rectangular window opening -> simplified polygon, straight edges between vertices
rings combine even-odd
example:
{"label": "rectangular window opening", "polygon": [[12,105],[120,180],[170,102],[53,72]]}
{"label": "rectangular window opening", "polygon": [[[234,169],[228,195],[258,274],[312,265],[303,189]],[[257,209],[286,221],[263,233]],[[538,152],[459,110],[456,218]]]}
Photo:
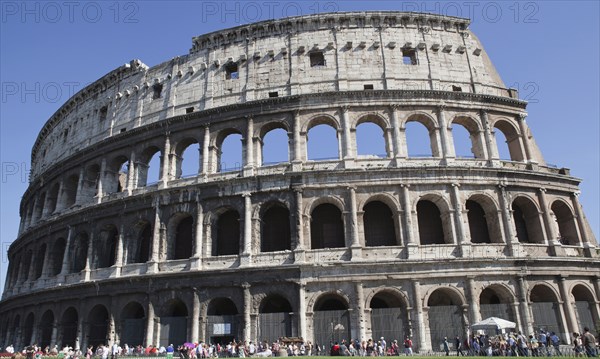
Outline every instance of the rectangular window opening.
{"label": "rectangular window opening", "polygon": [[226,79],[239,79],[238,64],[236,63],[230,62],[232,63],[228,63],[225,67],[226,73]]}
{"label": "rectangular window opening", "polygon": [[163,85],[158,83],[153,85],[153,100],[161,98],[162,88],[163,90]]}
{"label": "rectangular window opening", "polygon": [[276,92],[269,92],[268,94],[270,98],[278,97],[278,91],[274,91]]}
{"label": "rectangular window opening", "polygon": [[190,107],[186,108],[186,114],[188,114],[194,112],[194,107]]}
{"label": "rectangular window opening", "polygon": [[99,119],[100,121],[104,121],[107,117],[107,106],[105,106],[101,108],[99,112]]}
{"label": "rectangular window opening", "polygon": [[311,67],[321,66],[325,66],[325,62],[324,55],[322,51],[315,51],[310,53],[310,63]]}
{"label": "rectangular window opening", "polygon": [[364,90],[373,90],[374,88],[373,84],[365,84],[364,86]]}
{"label": "rectangular window opening", "polygon": [[459,86],[452,85],[452,90],[455,92],[462,92],[462,88]]}
{"label": "rectangular window opening", "polygon": [[417,65],[416,51],[412,48],[403,48],[402,51],[403,60],[403,64],[408,65]]}
{"label": "rectangular window opening", "polygon": [[120,133],[122,133],[126,132],[127,129],[125,128],[121,128],[120,131]]}

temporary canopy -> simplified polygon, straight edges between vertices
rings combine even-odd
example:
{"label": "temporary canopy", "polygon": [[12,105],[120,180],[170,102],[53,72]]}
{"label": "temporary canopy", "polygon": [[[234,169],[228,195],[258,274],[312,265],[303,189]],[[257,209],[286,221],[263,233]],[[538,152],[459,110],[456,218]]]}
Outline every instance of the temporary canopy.
{"label": "temporary canopy", "polygon": [[491,317],[471,325],[471,330],[481,330],[493,328],[497,330],[516,328],[516,323],[510,321],[495,317]]}

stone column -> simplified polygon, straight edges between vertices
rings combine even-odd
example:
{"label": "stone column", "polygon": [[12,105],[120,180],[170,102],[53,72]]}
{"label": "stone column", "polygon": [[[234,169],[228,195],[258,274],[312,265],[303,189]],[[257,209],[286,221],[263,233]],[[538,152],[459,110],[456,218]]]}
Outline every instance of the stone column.
{"label": "stone column", "polygon": [[342,141],[343,147],[343,151],[342,155],[343,159],[353,158],[351,150],[351,139],[349,119],[348,116],[349,106],[342,106],[340,109],[341,118],[341,122],[343,133]]}
{"label": "stone column", "polygon": [[358,234],[357,221],[356,196],[356,187],[348,187],[349,191],[350,222],[351,242],[351,247],[352,255],[351,260],[359,260],[362,256],[362,248],[359,242]]}
{"label": "stone column", "polygon": [[154,273],[158,271],[158,263],[160,259],[159,255],[160,253],[160,247],[162,242],[161,233],[161,229],[162,223],[160,209],[160,198],[158,195],[154,200],[154,204],[153,204],[155,211],[152,240],[150,261],[148,262],[147,269],[148,273]]}
{"label": "stone column", "polygon": [[88,240],[88,249],[86,258],[86,262],[85,266],[83,270],[84,276],[84,281],[89,281],[90,279],[90,270],[92,269],[92,265],[96,263],[92,263],[93,259],[94,249],[94,244],[95,230],[96,232],[95,226],[92,225],[91,228],[90,234]]}
{"label": "stone column", "polygon": [[64,179],[59,180],[59,187],[56,198],[54,199],[55,203],[55,207],[53,212],[50,212],[50,210],[48,207],[49,202],[49,198],[47,196],[44,210],[43,217],[50,215],[55,212],[57,212],[65,208],[64,201],[64,196],[63,192],[64,186]]}
{"label": "stone column", "polygon": [[251,336],[251,317],[252,303],[252,299],[250,291],[250,283],[243,283],[242,288],[243,288],[244,310],[244,327],[243,336],[242,340],[250,340]]}
{"label": "stone column", "polygon": [[99,178],[98,177],[97,196],[97,203],[101,203],[102,198],[104,195],[104,186],[106,167],[106,158],[102,158],[100,169]]}
{"label": "stone column", "polygon": [[476,295],[474,278],[472,276],[468,276],[466,280],[468,294],[469,296],[469,314],[471,323],[476,323],[482,320],[481,316],[480,307],[480,302]]}
{"label": "stone column", "polygon": [[440,136],[441,143],[442,147],[442,155],[443,159],[447,161],[455,158],[454,148],[451,145],[449,140],[448,127],[445,116],[445,106],[443,105],[437,108],[437,114]]}
{"label": "stone column", "polygon": [[155,318],[154,307],[152,302],[150,298],[150,296],[148,296],[147,316],[146,327],[146,340],[145,345],[146,347],[153,344],[158,344],[154,342],[154,330]]}
{"label": "stone column", "polygon": [[242,194],[244,201],[244,222],[243,249],[241,254],[242,256],[240,264],[246,265],[250,265],[250,261],[252,253],[252,210],[251,195],[248,191]]}
{"label": "stone column", "polygon": [[409,189],[410,185],[406,184],[401,184],[401,196],[400,201],[402,204],[404,215],[403,217],[404,223],[403,223],[405,234],[404,236],[406,241],[405,244],[407,248],[407,258],[411,258],[418,254],[416,248],[418,244],[415,239],[412,229],[413,224],[412,209],[411,204],[410,193]]}
{"label": "stone column", "polygon": [[547,238],[545,238],[545,242],[549,245],[551,255],[557,255],[558,248],[560,248],[560,244],[557,232],[556,231],[554,218],[550,214],[550,209],[549,209],[546,197],[546,188],[539,188],[537,193],[540,203],[542,216],[546,234],[547,234]]}
{"label": "stone column", "polygon": [[514,233],[513,228],[511,214],[508,207],[509,203],[507,199],[506,186],[502,184],[498,185],[499,192],[499,197],[502,214],[502,222],[506,236],[505,240],[508,248],[509,256],[516,256],[518,255],[516,246],[518,243],[516,236]]}
{"label": "stone column", "polygon": [[519,123],[519,127],[521,134],[522,139],[525,152],[525,161],[531,163],[537,163],[537,161],[534,157],[531,149],[531,145],[530,140],[528,134],[528,127],[525,121],[527,115],[524,113],[522,113],[517,116],[517,122]]}
{"label": "stone column", "polygon": [[133,194],[132,193],[132,190],[136,187],[137,183],[133,184],[136,177],[135,155],[135,151],[132,150],[129,161],[128,162],[128,168],[126,190],[129,195]]}
{"label": "stone column", "polygon": [[[301,165],[303,157],[301,151],[301,130],[300,115],[299,110],[295,110],[292,112],[293,120],[293,155],[291,156],[292,164],[296,166]],[[301,167],[293,170],[296,171],[301,171]]]}
{"label": "stone column", "polygon": [[[571,194],[571,199],[575,213],[574,214],[576,218],[577,227],[578,227],[584,249],[585,257],[591,257],[595,256],[595,250],[596,246],[594,242],[589,239],[588,235],[587,228],[581,205],[578,199],[580,192],[575,192]],[[600,296],[600,291],[598,291],[598,295]]]}
{"label": "stone column", "polygon": [[525,281],[524,277],[519,275],[517,280],[518,280],[519,291],[521,312],[521,317],[523,320],[523,330],[527,333],[534,333],[532,323],[530,316],[528,294],[526,281]]}
{"label": "stone column", "polygon": [[307,310],[306,305],[306,284],[301,281],[298,285],[299,291],[298,308],[298,312],[299,336],[307,341],[306,322],[307,321],[306,314]]}
{"label": "stone column", "polygon": [[516,301],[512,303],[511,302],[512,308],[512,310],[515,316],[516,325],[518,331],[525,332],[525,329],[527,324],[522,322],[523,321],[519,312],[519,303],[520,302]]}
{"label": "stone column", "polygon": [[67,226],[68,230],[68,231],[64,254],[61,268],[60,277],[63,277],[68,274],[69,270],[70,254],[70,249],[73,236],[73,227],[69,225]]}
{"label": "stone column", "polygon": [[192,257],[192,267],[195,269],[202,269],[202,260],[203,252],[202,254],[203,244],[203,226],[204,218],[203,209],[201,203],[200,197],[201,196],[197,195],[196,199],[197,215],[196,213],[195,229],[194,253]]}
{"label": "stone column", "polygon": [[161,163],[162,171],[160,181],[159,188],[163,188],[168,186],[168,181],[171,180],[170,165],[170,154],[171,150],[170,141],[170,134],[168,131],[165,135],[165,139],[164,148],[161,157]]}
{"label": "stone column", "polygon": [[244,176],[252,176],[254,173],[255,160],[254,157],[254,141],[253,137],[254,134],[253,119],[251,116],[247,116],[247,129],[245,142],[246,148],[246,155],[244,169]]}
{"label": "stone column", "polygon": [[123,266],[124,240],[125,242],[124,235],[125,228],[124,224],[121,224],[119,230],[117,243],[115,263],[116,271],[114,276],[119,277],[121,273],[121,267]]}
{"label": "stone column", "polygon": [[192,328],[191,333],[191,341],[196,342],[200,340],[199,333],[199,328],[200,306],[200,301],[197,289],[193,287],[193,291],[192,295],[193,299],[191,321],[192,319],[191,328]]}
{"label": "stone column", "polygon": [[563,309],[566,317],[566,324],[565,322],[566,329],[566,333],[572,333],[576,331],[580,332],[576,315],[574,310],[575,304],[572,298],[568,288],[565,275],[560,275],[559,278],[560,294],[562,298],[563,305]]}
{"label": "stone column", "polygon": [[214,173],[214,169],[211,168],[210,157],[209,147],[210,143],[210,130],[208,125],[204,127],[204,136],[202,150],[202,165],[201,172],[204,177],[211,173]]}
{"label": "stone column", "polygon": [[423,317],[423,308],[421,298],[420,283],[417,279],[412,281],[413,287],[413,297],[415,314],[415,318],[416,324],[411,327],[416,328],[417,339],[415,342],[417,345],[417,351],[421,351],[426,350],[428,346],[425,341],[425,329]]}
{"label": "stone column", "polygon": [[357,322],[359,330],[358,338],[362,339],[366,338],[366,326],[365,313],[364,292],[362,282],[358,281],[353,284],[355,284],[355,288],[357,301],[356,305],[357,311]]}
{"label": "stone column", "polygon": [[489,166],[493,166],[495,160],[496,162],[499,160],[499,156],[497,146],[495,146],[495,141],[493,141],[493,136],[490,129],[488,115],[487,111],[482,109],[480,112],[480,116],[483,127],[484,138],[485,142],[485,146],[487,150],[488,157],[486,158]]}
{"label": "stone column", "polygon": [[401,135],[398,117],[398,112],[399,106],[394,104],[390,106],[391,119],[392,125],[392,135],[394,147],[394,155],[396,159],[396,166],[398,166],[400,160],[406,158],[407,151],[406,150],[406,143]]}
{"label": "stone column", "polygon": [[454,222],[456,229],[457,244],[459,248],[462,257],[469,257],[471,253],[470,243],[467,239],[467,234],[465,230],[463,212],[463,207],[459,191],[460,183],[451,183],[451,190],[452,194],[451,198],[453,203],[454,211]]}
{"label": "stone column", "polygon": [[305,259],[304,233],[303,228],[303,221],[302,204],[303,200],[301,187],[294,187],[293,189],[295,196],[295,209],[296,241],[294,251],[294,259],[296,263],[303,263]]}

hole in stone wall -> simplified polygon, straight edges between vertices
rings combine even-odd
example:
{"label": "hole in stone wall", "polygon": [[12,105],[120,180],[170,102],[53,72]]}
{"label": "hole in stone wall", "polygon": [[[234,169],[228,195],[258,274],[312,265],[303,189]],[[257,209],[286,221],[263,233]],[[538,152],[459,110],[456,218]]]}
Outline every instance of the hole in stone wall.
{"label": "hole in stone wall", "polygon": [[233,63],[233,62],[225,65],[226,77],[226,79],[238,79],[239,77],[238,67],[237,63]]}
{"label": "hole in stone wall", "polygon": [[321,51],[316,51],[311,53],[310,54],[310,63],[311,67],[320,66],[324,66],[326,65],[323,52]]}
{"label": "hole in stone wall", "polygon": [[406,49],[402,49],[403,63],[403,64],[408,65],[417,65],[416,51],[412,48],[404,48]]}
{"label": "hole in stone wall", "polygon": [[276,91],[274,92],[269,92],[268,94],[270,98],[273,98],[278,97],[278,92]]}
{"label": "hole in stone wall", "polygon": [[163,90],[163,85],[161,84],[154,84],[153,87],[153,100],[156,99],[161,98],[162,88]]}
{"label": "hole in stone wall", "polygon": [[194,107],[190,107],[186,108],[186,114],[188,114],[194,112]]}
{"label": "hole in stone wall", "polygon": [[364,90],[373,90],[374,88],[373,84],[365,84],[364,86]]}

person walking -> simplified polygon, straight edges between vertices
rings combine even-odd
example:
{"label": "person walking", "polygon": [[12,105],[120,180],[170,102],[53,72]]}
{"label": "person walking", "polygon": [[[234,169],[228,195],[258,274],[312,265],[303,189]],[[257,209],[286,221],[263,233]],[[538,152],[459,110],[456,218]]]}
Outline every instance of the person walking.
{"label": "person walking", "polygon": [[443,345],[443,349],[445,352],[447,357],[448,355],[449,357],[450,348],[449,350],[449,345],[447,337],[444,337]]}
{"label": "person walking", "polygon": [[462,342],[459,336],[456,336],[455,340],[455,344],[457,355],[458,356],[463,356],[465,355],[462,350]]}
{"label": "person walking", "polygon": [[584,327],[583,341],[583,345],[587,356],[590,357],[596,357],[597,355],[596,343],[596,339],[594,335],[590,332],[588,327]]}

